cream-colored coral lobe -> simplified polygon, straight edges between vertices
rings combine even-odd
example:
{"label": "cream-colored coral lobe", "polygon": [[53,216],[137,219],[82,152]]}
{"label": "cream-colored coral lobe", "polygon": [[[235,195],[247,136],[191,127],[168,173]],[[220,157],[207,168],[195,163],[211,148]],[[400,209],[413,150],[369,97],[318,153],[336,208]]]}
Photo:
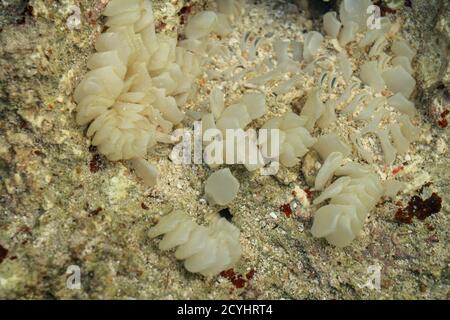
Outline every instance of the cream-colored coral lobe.
{"label": "cream-colored coral lobe", "polygon": [[[448,43],[450,5],[445,1],[405,3],[382,1],[373,6],[371,0],[295,1],[197,0],[191,1],[110,0],[61,2],[31,0],[26,8],[4,3],[0,15],[0,175],[1,179],[0,298],[163,298],[170,299],[339,298],[448,298],[448,159],[448,58],[439,46]],[[381,283],[374,279],[371,270],[380,270]]]}

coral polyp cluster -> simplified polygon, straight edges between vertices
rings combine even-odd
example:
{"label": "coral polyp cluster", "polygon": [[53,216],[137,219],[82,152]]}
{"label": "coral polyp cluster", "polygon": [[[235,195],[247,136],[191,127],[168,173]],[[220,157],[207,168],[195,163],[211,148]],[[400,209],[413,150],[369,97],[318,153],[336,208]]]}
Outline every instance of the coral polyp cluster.
{"label": "coral polyp cluster", "polygon": [[450,193],[448,127],[450,112],[450,68],[448,50],[450,27],[450,2],[446,0],[421,1],[367,0],[87,0],[65,1],[0,1],[0,295],[3,299],[289,299],[448,299],[448,249]]}
{"label": "coral polyp cluster", "polygon": [[[229,136],[228,130],[263,129],[277,132],[276,138],[243,138],[245,142],[253,144],[258,154],[257,163],[250,163],[247,158],[237,161],[234,165],[244,165],[249,172],[259,172],[276,158],[284,168],[295,168],[305,155],[317,152],[323,162],[315,177],[314,192],[322,192],[314,202],[315,214],[311,234],[316,237],[325,237],[329,243],[339,247],[347,246],[360,234],[369,214],[383,195],[396,196],[398,181],[383,181],[378,174],[381,155],[385,166],[392,166],[398,157],[407,153],[411,143],[418,139],[420,131],[413,123],[416,112],[414,103],[410,100],[416,85],[411,64],[416,52],[399,34],[397,24],[386,17],[372,17],[370,11],[373,6],[371,1],[342,0],[338,12],[329,12],[324,15],[321,29],[298,34],[295,39],[282,39],[245,32],[240,35],[240,43],[226,44],[237,32],[232,25],[241,18],[246,6],[244,1],[218,0],[211,9],[190,15],[179,40],[156,32],[151,3],[145,0],[127,1],[112,0],[105,9],[108,29],[96,40],[96,52],[87,62],[90,69],[75,91],[74,98],[78,105],[77,120],[80,125],[89,124],[87,134],[99,151],[111,160],[131,159],[136,172],[148,186],[155,186],[158,174],[155,167],[145,162],[144,158],[158,142],[171,143],[176,140],[169,135],[175,126],[189,126],[191,118],[201,121],[203,132],[215,129],[226,143],[220,151],[224,154],[238,148]],[[205,193],[210,205],[229,205],[236,197],[240,188],[237,180],[228,168],[215,171],[206,182]],[[167,248],[182,244],[188,245],[196,227],[183,216],[173,213],[150,232],[154,235],[171,231],[160,244],[173,240]],[[239,254],[226,262],[214,262],[203,269],[187,259],[188,270],[205,274],[217,274],[237,262]],[[209,81],[213,88],[208,93],[208,105],[198,107],[191,98],[201,96],[203,81]],[[302,92],[301,101],[293,111],[294,93]],[[280,108],[273,105],[273,97],[283,98],[284,105]],[[214,169],[225,163],[220,156],[218,163],[206,162]],[[264,151],[275,145],[279,151],[269,156]],[[202,140],[203,145],[211,148],[215,140]],[[341,126],[348,126],[342,135]],[[366,167],[357,163],[366,161]]]}
{"label": "coral polyp cluster", "polygon": [[97,38],[95,45],[97,51],[88,61],[88,67],[92,70],[87,73],[74,92],[74,100],[78,103],[77,122],[81,125],[90,123],[87,135],[92,137],[92,144],[98,147],[99,152],[105,155],[111,160],[123,160],[146,157],[148,151],[158,142],[171,142],[167,134],[171,132],[173,127],[183,120],[184,115],[179,109],[191,95],[193,84],[200,71],[199,59],[195,55],[183,48],[177,46],[177,40],[155,32],[155,25],[151,3],[144,0],[122,1],[116,0],[108,3],[103,13],[107,18],[108,29]]}

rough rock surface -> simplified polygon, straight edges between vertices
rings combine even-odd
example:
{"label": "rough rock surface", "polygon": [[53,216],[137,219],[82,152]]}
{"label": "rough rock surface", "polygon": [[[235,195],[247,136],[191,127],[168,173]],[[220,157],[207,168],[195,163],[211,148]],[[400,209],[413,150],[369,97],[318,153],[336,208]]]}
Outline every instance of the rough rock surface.
{"label": "rough rock surface", "polygon": [[[234,167],[231,172],[241,181],[241,191],[229,209],[233,221],[242,231],[243,257],[234,271],[210,279],[188,273],[174,257],[157,249],[157,243],[146,235],[160,215],[176,208],[185,209],[201,223],[205,223],[219,208],[209,207],[202,197],[203,184],[211,170],[204,166],[186,167],[173,165],[168,158],[169,149],[161,146],[150,158],[161,170],[161,181],[155,189],[146,189],[135,177],[125,162],[109,162],[89,147],[89,140],[75,123],[71,96],[74,88],[86,70],[86,59],[93,51],[93,42],[104,26],[100,13],[107,0],[52,1],[48,0],[0,2],[0,298],[200,298],[207,299],[294,298],[449,299],[450,271],[448,263],[449,222],[449,194],[448,131],[436,125],[436,114],[448,107],[449,73],[449,1],[413,1],[413,6],[397,11],[411,42],[420,49],[415,67],[420,87],[416,102],[428,123],[430,134],[428,143],[418,150],[424,159],[433,190],[443,197],[442,211],[422,221],[416,219],[410,224],[401,224],[393,219],[399,205],[404,206],[415,191],[407,191],[395,201],[386,201],[373,212],[362,236],[348,248],[338,250],[310,236],[311,215],[300,203],[300,190],[308,190],[299,166],[279,178],[265,177]],[[153,1],[159,31],[176,33],[179,23],[178,11],[185,5],[184,1]],[[381,290],[373,290],[363,286],[369,279],[371,266],[381,266]],[[73,265],[81,268],[81,289],[67,287],[68,268]],[[81,9],[81,29],[68,28],[67,20],[74,14],[73,4]],[[196,9],[203,7],[201,1],[191,1]]]}

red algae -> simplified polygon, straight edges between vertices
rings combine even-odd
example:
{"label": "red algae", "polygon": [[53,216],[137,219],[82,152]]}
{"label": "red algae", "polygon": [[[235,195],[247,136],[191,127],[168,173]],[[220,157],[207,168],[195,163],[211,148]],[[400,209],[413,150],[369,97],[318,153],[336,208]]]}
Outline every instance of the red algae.
{"label": "red algae", "polygon": [[220,275],[223,277],[227,279],[233,284],[236,289],[240,289],[244,288],[248,281],[250,281],[253,277],[256,271],[253,267],[249,272],[246,273],[245,277],[241,274],[236,274],[234,270],[232,269],[226,270],[221,272]]}
{"label": "red algae", "polygon": [[438,123],[439,127],[444,128],[446,128],[448,125],[447,115],[450,114],[450,110],[447,109],[441,113],[440,118],[438,121]]}
{"label": "red algae", "polygon": [[91,173],[95,173],[104,168],[105,166],[105,165],[100,155],[99,154],[95,154],[91,160],[89,164],[90,170]]}
{"label": "red algae", "polygon": [[0,244],[0,262],[1,264],[6,257],[8,253],[8,250],[2,246]]}
{"label": "red algae", "polygon": [[411,223],[414,217],[418,219],[423,221],[428,217],[439,212],[442,207],[442,198],[435,193],[433,193],[430,197],[424,200],[419,196],[416,195],[412,197],[408,203],[407,207],[398,209],[395,214],[395,218],[398,222],[405,223]]}
{"label": "red algae", "polygon": [[397,174],[405,168],[403,166],[399,166],[397,167],[392,170],[392,174],[395,175]]}

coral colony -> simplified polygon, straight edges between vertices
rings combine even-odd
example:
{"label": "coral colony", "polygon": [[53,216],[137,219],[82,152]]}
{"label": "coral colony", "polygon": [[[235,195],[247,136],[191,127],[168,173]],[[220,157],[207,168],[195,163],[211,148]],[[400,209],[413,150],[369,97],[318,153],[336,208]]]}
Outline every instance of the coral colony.
{"label": "coral colony", "polygon": [[[385,165],[392,165],[398,155],[403,155],[421,133],[412,123],[416,110],[410,99],[415,87],[411,63],[416,53],[399,34],[399,26],[384,17],[377,16],[377,8],[368,0],[342,0],[338,13],[330,11],[323,16],[323,31],[312,31],[302,34],[300,39],[270,39],[243,33],[238,55],[239,69],[219,70],[211,67],[216,59],[226,59],[232,54],[225,43],[234,23],[245,11],[245,1],[231,0],[216,0],[211,11],[202,11],[189,17],[180,40],[156,32],[151,2],[147,0],[111,0],[104,11],[107,29],[95,42],[96,51],[87,62],[88,72],[75,90],[74,97],[77,104],[77,123],[88,126],[87,134],[98,151],[112,161],[129,160],[137,176],[149,187],[157,185],[158,169],[144,158],[157,143],[175,144],[174,152],[186,135],[170,134],[191,119],[197,120],[200,134],[200,159],[215,171],[205,182],[205,194],[209,204],[223,206],[232,202],[238,193],[240,185],[227,166],[243,165],[250,171],[263,171],[274,164],[290,168],[297,165],[309,150],[315,150],[323,161],[315,179],[315,191],[320,194],[313,202],[315,213],[311,232],[314,237],[324,237],[329,243],[338,247],[348,246],[362,230],[367,217],[382,196],[394,197],[402,186],[400,181],[382,179],[372,167],[377,151],[364,141],[368,135],[378,139]],[[198,225],[184,212],[174,211],[162,218],[150,232],[150,237],[164,236],[158,245],[162,251],[177,247],[175,257],[183,261],[187,270],[205,275],[215,275],[234,266],[241,256],[240,231],[223,217],[206,227]],[[221,89],[215,88],[210,92],[208,113],[183,109],[196,95],[198,77],[205,74],[209,77],[245,84],[245,92],[237,101],[228,101]],[[254,124],[267,113],[266,96],[268,90],[277,95],[283,95],[301,87],[307,94],[299,109],[276,115],[257,128]],[[360,126],[346,137],[340,136],[334,125],[351,121]],[[263,44],[271,48],[273,54],[264,54],[260,49]],[[365,57],[361,65],[355,63],[353,54]]]}

